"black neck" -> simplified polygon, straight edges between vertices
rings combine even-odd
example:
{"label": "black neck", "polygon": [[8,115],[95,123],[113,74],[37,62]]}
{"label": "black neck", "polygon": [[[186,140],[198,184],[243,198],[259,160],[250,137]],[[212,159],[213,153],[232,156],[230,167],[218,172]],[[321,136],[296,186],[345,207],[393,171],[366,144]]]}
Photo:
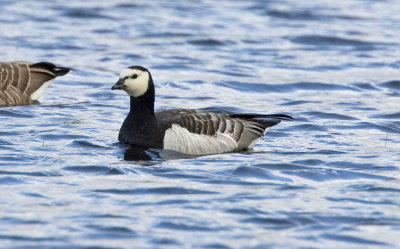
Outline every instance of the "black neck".
{"label": "black neck", "polygon": [[151,83],[148,89],[144,95],[137,97],[130,97],[130,109],[129,113],[124,122],[120,130],[119,137],[119,141],[123,143],[143,148],[162,148],[162,139],[160,126],[157,122],[154,112],[154,106],[155,94],[154,87]]}
{"label": "black neck", "polygon": [[154,94],[151,98],[151,96],[141,95],[143,96],[135,97],[131,96],[130,99],[130,112],[129,114],[137,112],[140,112],[153,115],[154,117]]}
{"label": "black neck", "polygon": [[137,112],[141,112],[144,114],[150,114],[154,117],[154,110],[155,94],[154,85],[151,77],[150,75],[149,85],[147,90],[144,95],[143,95],[136,97],[131,96],[130,99],[130,112],[129,114]]}

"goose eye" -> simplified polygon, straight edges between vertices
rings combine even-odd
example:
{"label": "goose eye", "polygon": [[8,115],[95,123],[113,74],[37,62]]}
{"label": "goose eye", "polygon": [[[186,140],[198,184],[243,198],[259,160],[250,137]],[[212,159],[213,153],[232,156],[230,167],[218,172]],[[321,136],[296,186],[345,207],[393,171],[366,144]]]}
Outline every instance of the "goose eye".
{"label": "goose eye", "polygon": [[137,74],[133,74],[131,77],[133,79],[135,79],[139,76]]}

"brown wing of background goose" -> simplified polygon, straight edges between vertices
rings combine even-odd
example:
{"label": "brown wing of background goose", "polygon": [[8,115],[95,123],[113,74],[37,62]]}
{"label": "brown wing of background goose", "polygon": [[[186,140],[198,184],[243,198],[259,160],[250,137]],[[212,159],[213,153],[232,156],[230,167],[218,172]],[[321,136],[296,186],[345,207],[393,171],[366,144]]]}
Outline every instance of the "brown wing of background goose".
{"label": "brown wing of background goose", "polygon": [[48,62],[41,62],[35,63],[19,61],[14,62],[0,62],[0,106],[30,105],[40,97],[42,92],[52,80],[59,76],[63,76],[73,69],[68,67],[60,67]]}

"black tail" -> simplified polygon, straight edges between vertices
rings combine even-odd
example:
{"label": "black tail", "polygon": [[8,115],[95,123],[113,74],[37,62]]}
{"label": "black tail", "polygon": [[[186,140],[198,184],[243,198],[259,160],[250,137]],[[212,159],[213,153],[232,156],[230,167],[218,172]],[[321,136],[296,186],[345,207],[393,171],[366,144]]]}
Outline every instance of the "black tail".
{"label": "black tail", "polygon": [[67,67],[62,67],[56,66],[58,67],[53,68],[53,71],[56,76],[62,76],[66,74],[71,71],[78,71],[78,70],[73,68]]}
{"label": "black tail", "polygon": [[40,62],[30,65],[30,67],[46,68],[52,72],[57,76],[62,76],[66,74],[71,71],[78,71],[78,70],[73,68],[67,67],[61,67],[49,62]]}
{"label": "black tail", "polygon": [[281,121],[280,119],[274,118],[264,118],[260,119],[255,119],[264,126],[264,129],[270,127],[271,127],[280,123]]}
{"label": "black tail", "polygon": [[290,121],[295,119],[291,117],[291,116],[283,114],[230,114],[228,115],[234,118],[253,119],[270,119],[285,120]]}

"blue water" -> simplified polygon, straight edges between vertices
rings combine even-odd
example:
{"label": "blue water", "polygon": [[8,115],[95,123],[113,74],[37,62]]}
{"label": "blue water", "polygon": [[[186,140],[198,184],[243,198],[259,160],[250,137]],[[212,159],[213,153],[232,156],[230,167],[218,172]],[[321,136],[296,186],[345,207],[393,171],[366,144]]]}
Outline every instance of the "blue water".
{"label": "blue water", "polygon": [[[400,4],[397,0],[375,1],[370,0],[302,1],[289,0],[249,1],[92,1],[4,1],[0,2],[0,61],[20,60],[49,61],[81,70],[59,78],[49,88],[39,105],[0,108],[0,248],[333,248],[398,248],[400,244],[400,14]],[[156,108],[204,108],[239,112],[291,114],[297,120],[276,125],[250,152],[213,155],[194,158],[162,154],[158,151],[128,151],[117,143],[118,130],[128,111],[129,99],[126,94],[109,90],[124,67],[138,64],[148,67],[152,72],[157,88]]]}

